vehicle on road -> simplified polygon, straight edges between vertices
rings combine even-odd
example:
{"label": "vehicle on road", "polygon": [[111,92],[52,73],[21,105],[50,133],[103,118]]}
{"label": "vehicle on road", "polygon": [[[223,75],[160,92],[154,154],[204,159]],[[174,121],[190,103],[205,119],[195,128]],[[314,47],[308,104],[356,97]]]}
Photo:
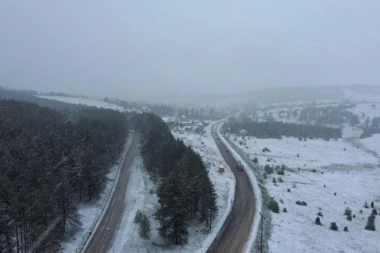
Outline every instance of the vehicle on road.
{"label": "vehicle on road", "polygon": [[237,165],[236,163],[236,169],[240,171],[244,171],[244,165],[240,162],[242,161],[238,160],[236,161]]}

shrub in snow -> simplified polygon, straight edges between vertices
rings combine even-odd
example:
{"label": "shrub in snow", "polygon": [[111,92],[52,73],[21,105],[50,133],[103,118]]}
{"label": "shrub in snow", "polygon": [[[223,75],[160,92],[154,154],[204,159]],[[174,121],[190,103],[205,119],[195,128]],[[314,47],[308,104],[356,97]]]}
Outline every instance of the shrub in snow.
{"label": "shrub in snow", "polygon": [[362,214],[363,213],[362,209],[358,212]]}
{"label": "shrub in snow", "polygon": [[323,215],[321,211],[320,211],[316,214],[319,216],[323,217]]}
{"label": "shrub in snow", "polygon": [[334,193],[335,197],[337,194],[335,191]]}
{"label": "shrub in snow", "polygon": [[347,232],[348,232],[348,227],[346,227],[348,226],[344,227],[344,231]]}
{"label": "shrub in snow", "polygon": [[280,178],[279,176],[278,180],[280,183],[284,182],[281,176]]}
{"label": "shrub in snow", "polygon": [[275,213],[279,213],[280,210],[278,202],[273,198],[271,198],[268,203],[268,208]]}
{"label": "shrub in snow", "polygon": [[317,225],[321,225],[320,226],[322,225],[320,219],[320,217],[317,217],[315,221],[316,226]]}
{"label": "shrub in snow", "polygon": [[263,152],[271,152],[270,149],[269,150],[266,146],[262,151]]}
{"label": "shrub in snow", "polygon": [[267,158],[266,161],[269,162],[270,162],[270,158]]}
{"label": "shrub in snow", "polygon": [[322,186],[325,187],[326,187],[326,185]]}
{"label": "shrub in snow", "polygon": [[282,203],[284,203],[283,199],[280,199],[280,203],[284,204]]}
{"label": "shrub in snow", "polygon": [[297,200],[296,203],[298,205],[303,206],[307,206],[307,203],[305,201],[301,201]]}
{"label": "shrub in snow", "polygon": [[283,208],[283,212],[285,212],[286,214],[287,210],[286,208],[285,208]]}
{"label": "shrub in snow", "polygon": [[147,239],[150,237],[150,231],[151,231],[149,218],[144,214],[140,211],[137,211],[136,216],[135,214],[134,222],[138,224],[139,226],[139,234],[142,238]]}
{"label": "shrub in snow", "polygon": [[374,208],[372,211],[372,214],[377,215],[378,215],[378,213],[377,209]]}
{"label": "shrub in snow", "polygon": [[355,214],[351,217],[356,218]]}
{"label": "shrub in snow", "polygon": [[258,162],[258,158],[256,156],[253,160],[253,162],[257,164]]}
{"label": "shrub in snow", "polygon": [[351,212],[350,208],[347,207],[345,211],[344,215],[346,215],[347,220],[352,221],[352,210]]}
{"label": "shrub in snow", "polygon": [[332,222],[330,226],[330,229],[336,231],[338,231],[338,227],[336,223],[334,222]]}
{"label": "shrub in snow", "polygon": [[274,171],[273,167],[269,166],[271,165],[266,164],[264,167],[265,172],[269,175],[273,173],[274,173]]}
{"label": "shrub in snow", "polygon": [[316,169],[312,169],[312,172],[315,173],[316,173]]}
{"label": "shrub in snow", "polygon": [[373,231],[377,230],[375,228],[375,216],[376,215],[372,214],[368,217],[367,223],[365,227],[366,230],[370,230]]}
{"label": "shrub in snow", "polygon": [[363,207],[365,208],[369,208],[367,201],[365,202]]}
{"label": "shrub in snow", "polygon": [[294,182],[292,187],[295,188],[296,188],[296,183]]}
{"label": "shrub in snow", "polygon": [[288,188],[287,187],[287,192],[291,192],[292,191]]}
{"label": "shrub in snow", "polygon": [[298,153],[297,156],[298,157],[300,157]]}
{"label": "shrub in snow", "polygon": [[277,182],[275,177],[273,177],[272,181],[275,185],[276,183]]}
{"label": "shrub in snow", "polygon": [[264,179],[267,179],[267,173],[265,171],[263,174]]}
{"label": "shrub in snow", "polygon": [[374,208],[374,202],[372,200],[371,204],[371,208]]}

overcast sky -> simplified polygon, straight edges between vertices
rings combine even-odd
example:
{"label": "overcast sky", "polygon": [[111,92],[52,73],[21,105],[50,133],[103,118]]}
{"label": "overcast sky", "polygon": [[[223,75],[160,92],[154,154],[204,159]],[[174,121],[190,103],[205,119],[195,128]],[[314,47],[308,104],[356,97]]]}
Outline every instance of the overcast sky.
{"label": "overcast sky", "polygon": [[267,87],[302,85],[380,84],[380,0],[320,0],[316,1],[294,0],[237,0],[233,1],[215,0],[189,1],[171,0],[66,0],[62,1],[42,0],[0,0],[0,86],[45,91],[60,91],[79,94],[125,98],[144,94],[181,93],[239,93]]}

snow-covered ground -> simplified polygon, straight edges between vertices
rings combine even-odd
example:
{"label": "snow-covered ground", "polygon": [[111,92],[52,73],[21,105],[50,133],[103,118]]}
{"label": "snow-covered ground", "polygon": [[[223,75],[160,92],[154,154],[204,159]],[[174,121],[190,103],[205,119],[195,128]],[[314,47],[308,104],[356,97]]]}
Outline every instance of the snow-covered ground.
{"label": "snow-covered ground", "polygon": [[124,108],[120,106],[114,105],[103,101],[88,99],[77,97],[57,96],[38,96],[41,98],[55,100],[67,103],[82,105],[93,106],[100,108],[113,109],[113,110],[124,111]]}
{"label": "snow-covered ground", "polygon": [[355,107],[349,110],[350,111],[358,116],[361,122],[364,122],[368,117],[371,121],[374,117],[380,117],[380,104],[378,103],[357,103]]}
{"label": "snow-covered ground", "polygon": [[361,139],[360,142],[367,148],[372,151],[376,153],[379,158],[380,156],[380,134],[375,134],[371,137],[365,138],[366,139]]}
{"label": "snow-covered ground", "polygon": [[[300,141],[296,138],[270,139],[244,138],[231,135],[230,139],[252,158],[257,157],[260,164],[285,165],[289,167],[284,176],[270,175],[266,181],[266,186],[270,195],[279,202],[281,213],[272,215],[272,232],[269,244],[269,252],[281,252],[380,252],[380,245],[377,240],[380,236],[378,231],[368,231],[364,229],[369,215],[372,210],[363,208],[364,203],[374,201],[376,209],[380,210],[380,190],[378,186],[380,182],[380,174],[379,159],[366,149],[342,139],[329,141],[317,140]],[[360,141],[367,149],[380,151],[380,134]],[[356,217],[352,221],[348,221],[343,214],[346,207],[350,208]],[[316,226],[314,222],[320,210],[323,215],[321,219],[323,226]],[[339,228],[337,232],[329,229],[330,222],[336,222]],[[297,200],[306,201],[307,206],[295,205]],[[376,227],[380,229],[380,216],[376,216]],[[261,152],[264,147],[270,148],[271,152]],[[344,226],[348,227],[349,232],[343,232]],[[274,176],[277,181],[275,185],[272,181]],[[279,176],[285,182],[279,182]],[[287,209],[286,213],[282,212],[283,208]],[[240,141],[246,142],[240,146]],[[363,213],[358,212],[362,209]]]}
{"label": "snow-covered ground", "polygon": [[[300,141],[296,138],[270,139],[258,139],[253,137],[249,139],[245,136],[245,141],[240,137],[236,137],[231,135],[230,139],[246,153],[250,155],[251,158],[256,157],[258,158],[260,164],[280,165],[285,163],[288,167],[306,169],[320,168],[334,164],[339,165],[375,164],[377,164],[377,158],[356,147],[355,147],[341,139],[336,140],[325,141],[321,139],[310,140],[304,141]],[[261,152],[265,147],[269,148],[272,152]],[[246,145],[239,145],[241,141],[246,143]],[[270,161],[265,160],[270,159]]]}
{"label": "snow-covered ground", "polygon": [[[218,150],[211,136],[211,124],[208,124],[203,135],[191,132],[177,131],[173,131],[174,136],[181,139],[188,145],[191,145],[202,157],[209,170],[210,178],[214,185],[218,197],[217,202],[219,210],[210,233],[204,232],[205,224],[200,224],[195,220],[189,229],[190,237],[187,245],[181,246],[165,246],[157,231],[159,225],[153,216],[158,206],[158,199],[156,195],[156,186],[149,177],[149,175],[142,163],[137,167],[133,169],[131,176],[131,182],[140,182],[129,185],[126,202],[127,210],[115,241],[114,248],[109,252],[132,252],[136,253],[143,252],[175,252],[192,253],[197,252],[201,253],[205,252],[217,234],[230,210],[233,200],[235,183],[235,179],[230,169],[225,163]],[[151,226],[150,240],[141,239],[138,233],[138,225],[132,222],[138,209],[150,218]],[[226,169],[225,173],[221,174],[217,170],[221,166]],[[200,123],[194,121],[194,128]]]}

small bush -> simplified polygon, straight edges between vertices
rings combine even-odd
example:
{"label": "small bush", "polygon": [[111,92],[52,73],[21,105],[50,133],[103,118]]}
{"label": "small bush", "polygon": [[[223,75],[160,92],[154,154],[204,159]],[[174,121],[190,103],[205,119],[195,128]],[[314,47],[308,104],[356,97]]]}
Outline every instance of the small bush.
{"label": "small bush", "polygon": [[258,158],[256,156],[253,160],[253,162],[257,164],[258,162]]}
{"label": "small bush", "polygon": [[296,188],[297,187],[295,181],[292,186],[294,188]]}
{"label": "small bush", "polygon": [[284,182],[281,176],[280,178],[279,176],[278,180],[281,184],[282,183]]}
{"label": "small bush", "polygon": [[345,210],[344,215],[346,215],[346,219],[350,221],[352,221],[352,212],[350,208],[348,206]]}
{"label": "small bush", "polygon": [[358,212],[362,214],[363,213],[362,209]]}
{"label": "small bush", "polygon": [[367,201],[366,201],[363,206],[365,208],[369,208]]}
{"label": "small bush", "polygon": [[291,192],[292,191],[288,188],[287,187],[287,192]]}
{"label": "small bush", "polygon": [[269,148],[265,147],[262,151],[263,152],[271,152]]}
{"label": "small bush", "polygon": [[273,177],[272,180],[272,181],[275,185],[277,182],[275,177]]}
{"label": "small bush", "polygon": [[323,217],[323,215],[321,211],[320,210],[317,214],[318,216]]}
{"label": "small bush", "polygon": [[283,208],[283,212],[285,212],[286,214],[287,210],[286,208],[285,208]]}
{"label": "small bush", "polygon": [[267,173],[265,171],[263,174],[264,179],[267,179]]}
{"label": "small bush", "polygon": [[140,211],[138,210],[133,221],[139,225],[139,234],[142,238],[147,239],[150,237],[150,231],[151,231],[149,218],[144,214]]}
{"label": "small bush", "polygon": [[297,157],[300,157],[299,153],[298,155],[297,153]]}
{"label": "small bush", "polygon": [[372,200],[371,204],[371,208],[374,208],[374,202]]}
{"label": "small bush", "polygon": [[273,198],[272,197],[269,201],[268,206],[269,209],[275,213],[279,213],[280,211],[279,205],[277,201]]}
{"label": "small bush", "polygon": [[316,169],[312,169],[312,172],[315,173],[318,171]]}
{"label": "small bush", "polygon": [[347,232],[348,232],[348,227],[346,227],[348,226],[344,227],[344,231]]}
{"label": "small bush", "polygon": [[320,226],[322,225],[320,219],[320,217],[317,217],[315,221],[316,226],[317,225],[321,225]]}
{"label": "small bush", "polygon": [[372,214],[377,215],[378,215],[378,213],[377,209],[374,208],[372,211]]}
{"label": "small bush", "polygon": [[264,167],[265,172],[269,175],[273,173],[274,173],[274,171],[273,167],[269,166],[271,165],[266,164]]}
{"label": "small bush", "polygon": [[336,223],[334,222],[332,222],[330,226],[330,229],[336,231],[338,231],[338,227]]}
{"label": "small bush", "polygon": [[305,201],[301,201],[297,200],[296,203],[298,205],[303,206],[307,206],[307,203]]}

